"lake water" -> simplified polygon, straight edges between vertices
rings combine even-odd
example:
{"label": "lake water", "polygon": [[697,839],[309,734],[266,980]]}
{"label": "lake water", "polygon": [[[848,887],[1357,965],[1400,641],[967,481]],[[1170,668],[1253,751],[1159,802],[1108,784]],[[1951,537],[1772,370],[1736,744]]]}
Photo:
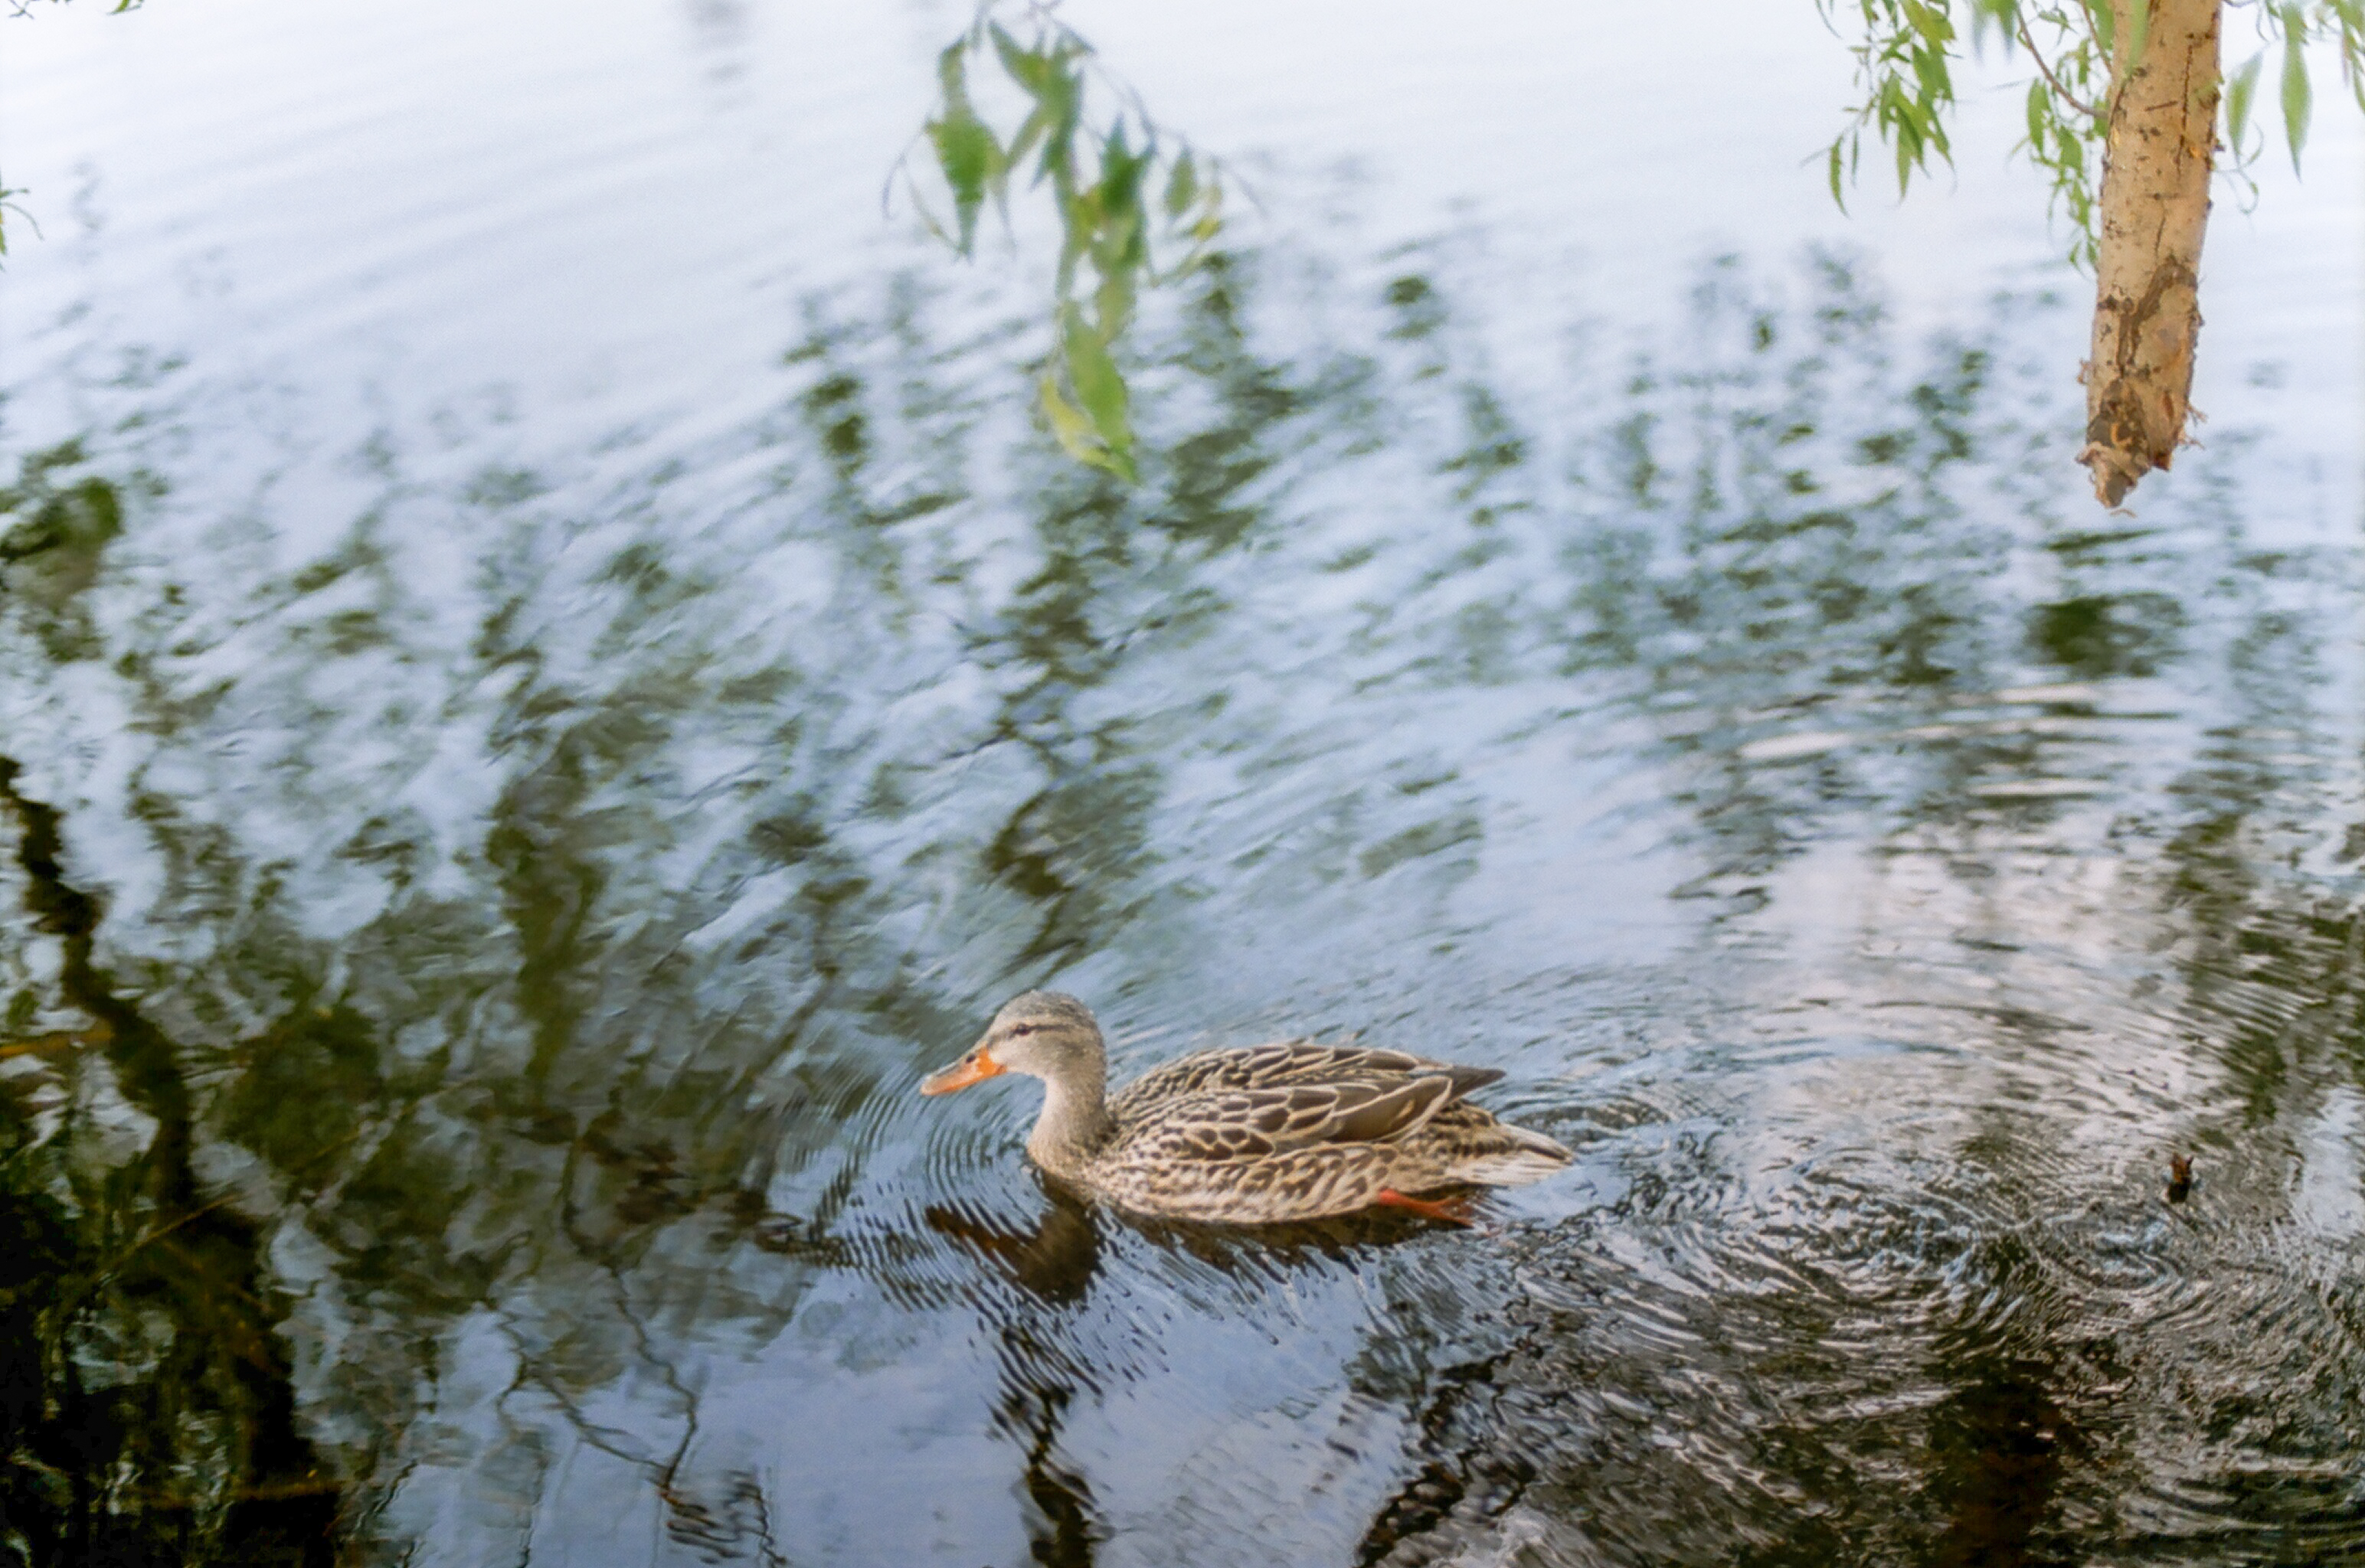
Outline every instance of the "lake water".
{"label": "lake water", "polygon": [[[1027,233],[959,266],[879,202],[962,6],[158,5],[118,17],[87,3],[0,23],[12,248],[0,295],[4,1043],[0,1045],[0,1561],[31,1563],[1085,1564],[2316,1563],[2365,1559],[2365,132],[2326,76],[2304,182],[2266,162],[2256,215],[2221,197],[2203,289],[2202,444],[2109,516],[2077,470],[2087,285],[2060,266],[2032,177],[2005,166],[2013,95],[1975,94],[1957,179],[1838,215],[1810,159],[1847,96],[1846,60],[1808,6],[1703,6],[1688,22],[1546,8],[1072,6],[1061,15],[1253,192],[1217,264],[1150,302],[1133,341],[1145,483],[1124,488],[1069,464],[1031,421],[1048,260]],[[1482,1100],[1578,1151],[1566,1174],[1487,1200],[1474,1231],[1377,1217],[1275,1234],[1135,1225],[1047,1191],[1022,1159],[1029,1087],[916,1096],[1010,992],[1040,983],[1092,1002],[1123,1073],[1200,1045],[1339,1033],[1506,1070]]]}

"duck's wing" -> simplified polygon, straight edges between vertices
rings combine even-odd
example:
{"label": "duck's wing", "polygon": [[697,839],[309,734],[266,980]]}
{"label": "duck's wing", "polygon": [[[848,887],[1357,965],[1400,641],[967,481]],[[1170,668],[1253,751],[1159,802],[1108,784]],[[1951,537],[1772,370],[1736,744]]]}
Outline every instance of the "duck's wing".
{"label": "duck's wing", "polygon": [[1320,1045],[1309,1037],[1195,1053],[1158,1068],[1119,1092],[1111,1102],[1111,1113],[1121,1122],[1168,1102],[1216,1092],[1300,1086],[1403,1083],[1417,1078],[1445,1078],[1452,1100],[1504,1076],[1498,1070],[1461,1067],[1396,1051],[1349,1045]]}
{"label": "duck's wing", "polygon": [[1129,1158],[1160,1162],[1253,1160],[1327,1145],[1382,1144],[1418,1133],[1454,1100],[1457,1092],[1452,1079],[1441,1074],[1412,1077],[1393,1073],[1381,1080],[1216,1091],[1165,1100],[1120,1130]]}

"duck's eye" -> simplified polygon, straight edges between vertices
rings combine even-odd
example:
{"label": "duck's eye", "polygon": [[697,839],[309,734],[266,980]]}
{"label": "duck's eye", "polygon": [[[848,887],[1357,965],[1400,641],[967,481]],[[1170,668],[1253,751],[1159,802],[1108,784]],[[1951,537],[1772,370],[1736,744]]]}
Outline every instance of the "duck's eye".
{"label": "duck's eye", "polygon": [[1030,1024],[1021,1024],[1011,1026],[1008,1032],[1014,1036],[1029,1035],[1037,1031],[1037,1025]]}

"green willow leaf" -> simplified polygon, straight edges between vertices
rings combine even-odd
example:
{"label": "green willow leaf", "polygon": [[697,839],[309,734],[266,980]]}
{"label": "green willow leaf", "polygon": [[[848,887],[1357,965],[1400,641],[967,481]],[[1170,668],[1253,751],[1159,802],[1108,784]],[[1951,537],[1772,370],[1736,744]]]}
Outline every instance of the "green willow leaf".
{"label": "green willow leaf", "polygon": [[1933,6],[1918,0],[1903,0],[1903,9],[1910,25],[1932,44],[1942,47],[1955,39],[1955,30],[1943,6]]}
{"label": "green willow leaf", "polygon": [[1114,454],[1128,452],[1132,444],[1128,390],[1105,345],[1077,308],[1070,304],[1063,309],[1064,342],[1066,365],[1078,398],[1102,440]]}
{"label": "green willow leaf", "polygon": [[1176,157],[1170,173],[1163,197],[1164,210],[1171,220],[1178,220],[1189,210],[1196,198],[1198,188],[1196,170],[1190,153],[1187,150]]}
{"label": "green willow leaf", "polygon": [[2228,144],[2235,158],[2240,159],[2257,84],[2265,56],[2263,50],[2243,65],[2229,80],[2225,97]]}
{"label": "green willow leaf", "polygon": [[938,57],[938,73],[944,113],[924,128],[936,151],[941,172],[954,197],[958,237],[954,247],[964,258],[972,252],[977,217],[990,187],[999,192],[1005,158],[1000,144],[972,107],[967,90],[966,60],[969,44],[965,39],[945,49]]}
{"label": "green willow leaf", "polygon": [[2298,6],[2284,6],[2281,14],[2285,35],[2285,53],[2281,81],[2281,107],[2293,171],[2299,170],[2302,151],[2307,136],[2312,108],[2312,92],[2303,50],[2307,27]]}
{"label": "green willow leaf", "polygon": [[1951,84],[1944,54],[1929,50],[1914,50],[1910,57],[1921,91],[1919,101],[1924,106],[1951,99]]}
{"label": "green willow leaf", "polygon": [[1048,52],[1024,48],[997,22],[989,24],[989,34],[1005,74],[1031,95],[1040,101],[1051,67]]}
{"label": "green willow leaf", "polygon": [[1112,454],[1097,438],[1088,419],[1060,394],[1054,375],[1047,370],[1039,383],[1039,401],[1056,440],[1073,459],[1093,466],[1116,472]]}
{"label": "green willow leaf", "polygon": [[995,185],[1003,163],[1002,151],[985,123],[965,109],[956,117],[930,123],[926,127],[947,185],[953,191],[958,229],[957,252],[964,257],[971,254],[977,218],[991,183]]}
{"label": "green willow leaf", "polygon": [[1124,125],[1120,119],[1111,131],[1101,152],[1102,174],[1098,192],[1103,226],[1118,225],[1138,220],[1141,215],[1140,192],[1142,175],[1154,156],[1154,147],[1146,146],[1138,156],[1130,152],[1124,132]]}

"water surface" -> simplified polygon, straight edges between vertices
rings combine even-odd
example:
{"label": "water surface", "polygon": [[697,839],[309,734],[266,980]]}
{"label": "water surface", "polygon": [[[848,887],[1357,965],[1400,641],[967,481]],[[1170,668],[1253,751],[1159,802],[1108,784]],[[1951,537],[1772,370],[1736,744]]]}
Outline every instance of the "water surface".
{"label": "water surface", "polygon": [[[396,233],[223,281],[275,300],[262,343],[112,279],[203,265],[204,243],[112,241],[105,181],[13,315],[0,724],[9,803],[5,1089],[10,1551],[31,1561],[436,1563],[2329,1562],[2365,1554],[2365,1024],[2358,465],[2315,416],[2348,385],[2283,358],[2130,517],[2098,514],[2078,490],[2075,286],[2043,271],[2040,229],[1950,305],[1900,307],[1879,252],[1699,246],[1614,298],[1546,287],[1483,213],[1405,240],[1384,193],[1283,169],[1274,219],[1151,309],[1136,342],[1146,483],[1127,489],[1070,465],[1030,423],[1024,367],[1041,329],[1025,264],[965,274],[900,239],[693,309],[699,278],[545,270],[617,191],[677,202],[718,165],[693,121],[768,69],[728,7],[633,14],[675,32],[671,116],[569,140],[472,171]],[[1376,1218],[1274,1235],[1137,1225],[1064,1202],[1023,1164],[1026,1085],[916,1098],[1008,992],[1043,982],[1091,1000],[1126,1071],[1195,1046],[1336,1031],[1506,1070],[1487,1102],[1579,1151],[1569,1173],[1491,1201],[1478,1232]],[[540,290],[656,302],[686,349],[624,312],[575,327],[610,378],[473,364],[489,263],[536,320]],[[404,61],[499,58],[490,35],[420,36],[385,21],[387,62],[308,92],[323,122],[401,97]],[[742,281],[798,241],[730,213],[703,233]]]}

